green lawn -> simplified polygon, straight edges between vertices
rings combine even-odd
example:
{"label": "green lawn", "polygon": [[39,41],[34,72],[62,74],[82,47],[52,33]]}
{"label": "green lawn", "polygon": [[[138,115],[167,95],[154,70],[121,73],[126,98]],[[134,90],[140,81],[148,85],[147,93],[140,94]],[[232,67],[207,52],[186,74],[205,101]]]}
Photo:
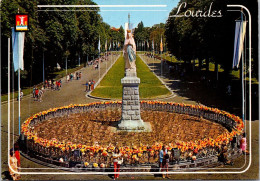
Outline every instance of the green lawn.
{"label": "green lawn", "polygon": [[[100,85],[90,94],[93,96],[107,98],[122,98],[122,89],[121,80],[124,76],[124,58],[121,56],[100,83]],[[141,60],[139,56],[137,56],[136,64],[137,68],[137,75],[141,80],[140,87],[139,85],[140,91],[140,98],[148,98],[160,96],[170,94],[170,92],[159,80],[150,70],[145,63]]]}

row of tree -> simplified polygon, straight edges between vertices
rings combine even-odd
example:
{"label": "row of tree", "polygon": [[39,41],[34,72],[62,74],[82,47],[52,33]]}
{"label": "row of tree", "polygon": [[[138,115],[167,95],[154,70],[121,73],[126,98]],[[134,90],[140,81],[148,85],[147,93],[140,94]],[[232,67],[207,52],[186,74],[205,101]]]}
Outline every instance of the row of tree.
{"label": "row of tree", "polygon": [[[165,28],[165,33],[168,50],[179,59],[181,59],[188,63],[192,60],[199,59],[199,62],[206,59],[207,69],[210,61],[215,63],[216,67],[219,63],[227,73],[231,70],[232,66],[233,50],[234,46],[235,24],[235,20],[241,19],[240,9],[236,8],[238,12],[231,11],[227,11],[227,4],[234,4],[234,2],[225,0],[192,0],[187,2],[186,0],[180,0],[178,6],[172,10],[166,23]],[[250,9],[252,16],[252,48],[253,72],[256,78],[258,74],[258,67],[257,41],[257,1],[246,1],[238,0],[235,4],[242,4]],[[181,15],[185,14],[190,17],[171,17],[176,14]],[[206,17],[192,17],[192,12],[194,16],[206,13]],[[212,17],[212,12],[216,10],[215,16],[217,14],[223,16],[221,17]],[[247,48],[248,46],[248,32],[247,34]],[[248,24],[247,26],[247,33],[248,31]]]}
{"label": "row of tree", "polygon": [[[108,46],[114,42],[114,49],[116,42],[122,45],[124,41],[124,31],[123,27],[116,31],[103,21],[99,13],[99,7],[83,8],[40,8],[36,6],[45,4],[52,5],[97,5],[91,0],[41,0],[37,1],[25,0],[1,0],[1,42],[2,52],[7,52],[7,39],[11,37],[11,29],[14,25],[14,15],[18,13],[25,13],[29,15],[29,27],[30,31],[26,32],[24,53],[25,71],[22,71],[22,81],[24,86],[28,86],[28,82],[32,85],[41,81],[42,81],[43,56],[47,74],[53,72],[57,64],[64,68],[66,59],[69,60],[68,66],[75,66],[80,58],[81,62],[85,62],[89,57],[89,60],[98,55],[98,42],[100,37],[101,45],[101,50],[104,51],[106,41],[108,42]],[[6,80],[7,72],[7,53],[2,53],[2,71],[1,80]],[[1,93],[6,91],[4,88]]]}
{"label": "row of tree", "polygon": [[[144,27],[144,25],[142,21],[137,25],[137,26],[134,31],[134,38],[137,45],[137,49],[140,50],[152,50],[152,45],[154,42],[154,50],[158,52],[159,50],[160,52],[160,48],[161,38],[164,46],[166,41],[165,34],[165,25],[164,23],[156,24],[151,27]],[[167,47],[164,47],[164,52],[166,48]]]}
{"label": "row of tree", "polygon": [[[144,27],[143,21],[139,23],[134,32],[134,36],[138,50],[152,50],[152,42],[154,42],[154,48],[156,52],[160,52],[160,43],[162,38],[164,47],[164,51],[168,51],[178,59],[183,61],[188,64],[193,60],[198,59],[201,67],[202,65],[202,61],[206,59],[206,69],[209,70],[209,62],[215,63],[216,68],[219,64],[228,74],[232,67],[235,27],[235,20],[240,19],[241,15],[238,8],[238,12],[227,11],[227,4],[233,4],[232,1],[222,0],[191,0],[187,2],[186,0],[180,0],[177,7],[176,7],[170,12],[169,17],[165,24],[157,24],[151,27]],[[247,1],[239,0],[235,3],[245,5],[249,9],[252,15],[252,51],[253,73],[254,77],[257,77],[258,73],[257,34],[257,2],[253,1]],[[212,17],[212,12],[216,10],[215,15],[220,15],[223,17]],[[185,15],[188,17],[172,17],[178,13],[178,15]],[[249,24],[247,22],[247,48],[248,46],[248,28]],[[198,17],[200,16],[207,16],[205,17]]]}

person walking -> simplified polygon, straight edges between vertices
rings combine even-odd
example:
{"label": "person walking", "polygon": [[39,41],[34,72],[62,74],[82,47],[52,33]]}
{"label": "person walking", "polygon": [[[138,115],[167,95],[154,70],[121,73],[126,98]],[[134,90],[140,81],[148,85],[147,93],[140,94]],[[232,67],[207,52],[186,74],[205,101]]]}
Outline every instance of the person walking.
{"label": "person walking", "polygon": [[[168,167],[167,169],[169,162],[169,156],[167,152],[166,146],[164,144],[163,146],[159,153],[159,163],[160,171],[163,172],[164,172],[165,169],[166,173],[168,170]],[[162,174],[162,177],[165,178],[165,174]],[[169,178],[167,173],[166,174],[167,179],[168,178]]]}
{"label": "person walking", "polygon": [[50,79],[49,78],[48,84],[48,88],[51,88],[52,83]]}
{"label": "person walking", "polygon": [[119,163],[121,155],[121,154],[118,147],[116,147],[113,153],[114,170],[115,174],[114,175],[114,180],[119,178],[120,166],[120,161]]}
{"label": "person walking", "polygon": [[91,81],[90,79],[88,83],[89,89],[90,92],[91,90]]}
{"label": "person walking", "polygon": [[88,92],[89,91],[89,87],[88,80],[85,85],[86,85],[86,89],[85,92]]}
{"label": "person walking", "polygon": [[18,168],[19,168],[21,164],[20,163],[20,156],[19,145],[20,144],[16,143],[14,145],[14,150],[15,156],[17,160],[17,164]]}
{"label": "person walking", "polygon": [[9,167],[9,171],[10,175],[11,176],[13,180],[18,180],[20,177],[20,175],[15,172],[18,172],[18,163],[17,159],[15,155],[15,153],[13,149],[11,149],[10,152],[9,163],[10,163]]}
{"label": "person walking", "polygon": [[38,96],[39,92],[38,88],[35,88],[35,101],[39,100],[38,99]]}
{"label": "person walking", "polygon": [[91,89],[93,92],[94,88],[95,82],[93,79],[91,82]]}
{"label": "person walking", "polygon": [[41,102],[42,102],[43,91],[41,90],[39,90],[38,97],[38,101]]}
{"label": "person walking", "polygon": [[240,142],[240,148],[243,154],[248,154],[250,153],[246,150],[247,144],[246,138],[246,134],[244,131],[243,136]]}
{"label": "person walking", "polygon": [[80,73],[79,71],[79,79],[81,79],[82,75],[81,71]]}
{"label": "person walking", "polygon": [[34,85],[33,90],[33,98],[35,98],[35,93],[36,87]]}

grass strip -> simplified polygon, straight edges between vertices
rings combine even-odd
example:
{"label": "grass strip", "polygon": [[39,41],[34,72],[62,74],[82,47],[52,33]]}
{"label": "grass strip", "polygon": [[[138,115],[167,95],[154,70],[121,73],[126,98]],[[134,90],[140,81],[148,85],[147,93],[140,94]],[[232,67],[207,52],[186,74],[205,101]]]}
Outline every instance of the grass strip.
{"label": "grass strip", "polygon": [[[122,98],[122,89],[121,80],[124,76],[124,58],[121,56],[114,65],[108,72],[107,74],[100,83],[100,85],[90,94],[93,96],[105,98]],[[170,94],[170,92],[150,70],[145,63],[141,60],[139,56],[137,56],[136,64],[137,68],[137,75],[141,80],[141,82],[139,86],[140,94],[140,98],[150,98]]]}

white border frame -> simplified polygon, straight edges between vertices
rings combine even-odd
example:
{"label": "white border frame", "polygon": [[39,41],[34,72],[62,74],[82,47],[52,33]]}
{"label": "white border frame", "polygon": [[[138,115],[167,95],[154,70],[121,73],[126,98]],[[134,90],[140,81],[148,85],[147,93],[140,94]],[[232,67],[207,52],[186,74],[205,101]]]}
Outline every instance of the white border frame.
{"label": "white border frame", "polygon": [[[233,171],[221,172],[215,172],[217,171],[210,172],[206,171],[198,172],[168,172],[168,174],[240,174],[246,172],[250,167],[252,162],[251,141],[251,16],[250,12],[245,6],[241,5],[227,5],[227,7],[239,7],[244,9],[247,11],[249,18],[249,153],[250,151],[249,159],[249,163],[246,169],[243,170],[238,172]],[[109,174],[113,174],[116,172],[21,172],[13,170],[11,166],[10,165],[10,158],[9,160],[10,154],[9,155],[10,145],[10,94],[10,38],[8,38],[8,154],[8,165],[11,170],[15,173],[23,175],[28,174],[39,175],[46,174],[51,175],[49,174],[58,175],[82,175],[101,174],[105,175]],[[119,174],[123,175],[128,174],[136,175],[137,174],[161,174],[165,172],[120,172]],[[51,6],[54,7],[53,5],[45,5],[49,7]],[[102,7],[102,5],[98,5],[97,7]],[[42,7],[44,6],[44,5],[37,5]],[[57,5],[59,6],[66,7],[62,5],[61,5]],[[137,5],[133,7],[136,7],[141,5]],[[65,6],[68,7],[68,5]]]}

